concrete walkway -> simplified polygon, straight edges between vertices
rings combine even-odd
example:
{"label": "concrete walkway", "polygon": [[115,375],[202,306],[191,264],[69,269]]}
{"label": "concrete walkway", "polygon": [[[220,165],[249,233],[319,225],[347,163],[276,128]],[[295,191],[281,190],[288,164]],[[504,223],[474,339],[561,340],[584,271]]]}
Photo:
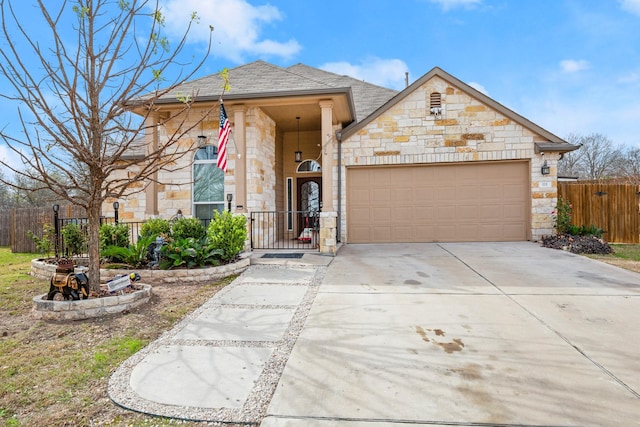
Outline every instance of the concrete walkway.
{"label": "concrete walkway", "polygon": [[327,265],[333,258],[312,254],[300,254],[303,258],[261,258],[262,254],[253,254],[251,267],[202,306],[161,337],[130,358],[117,369],[109,380],[108,394],[115,403],[128,409],[149,414],[188,420],[260,424],[294,343],[301,330]]}
{"label": "concrete walkway", "polygon": [[525,242],[507,243],[374,245],[345,245],[335,259],[306,254],[303,259],[260,260],[273,265],[255,265],[173,329],[123,364],[109,380],[109,395],[118,404],[137,411],[185,419],[253,423],[266,427],[489,426],[640,426],[640,275],[582,257]]}

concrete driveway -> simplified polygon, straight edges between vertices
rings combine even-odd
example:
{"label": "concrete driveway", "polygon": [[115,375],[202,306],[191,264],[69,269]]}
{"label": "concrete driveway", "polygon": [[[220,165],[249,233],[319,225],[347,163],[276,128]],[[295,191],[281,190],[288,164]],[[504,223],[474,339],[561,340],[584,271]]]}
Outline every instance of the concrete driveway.
{"label": "concrete driveway", "polygon": [[356,427],[389,425],[524,426],[640,426],[640,275],[572,254],[545,248],[530,242],[509,243],[346,245],[329,267],[303,329],[293,349],[262,426]]}

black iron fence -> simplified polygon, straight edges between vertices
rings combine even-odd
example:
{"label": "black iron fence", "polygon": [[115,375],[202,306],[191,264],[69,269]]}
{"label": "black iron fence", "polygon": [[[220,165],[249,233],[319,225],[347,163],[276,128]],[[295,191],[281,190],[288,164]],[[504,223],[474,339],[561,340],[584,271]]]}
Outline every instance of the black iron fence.
{"label": "black iron fence", "polygon": [[315,211],[264,211],[250,213],[251,233],[251,249],[318,249],[319,219],[319,212]]}

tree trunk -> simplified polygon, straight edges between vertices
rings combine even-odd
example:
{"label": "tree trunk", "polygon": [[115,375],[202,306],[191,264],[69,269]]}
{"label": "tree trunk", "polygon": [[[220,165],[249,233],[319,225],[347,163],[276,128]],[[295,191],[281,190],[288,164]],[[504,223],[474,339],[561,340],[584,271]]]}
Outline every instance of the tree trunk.
{"label": "tree trunk", "polygon": [[99,234],[101,211],[101,203],[92,203],[87,211],[88,217],[88,249],[89,267],[88,274],[90,291],[98,293],[100,290],[100,261]]}

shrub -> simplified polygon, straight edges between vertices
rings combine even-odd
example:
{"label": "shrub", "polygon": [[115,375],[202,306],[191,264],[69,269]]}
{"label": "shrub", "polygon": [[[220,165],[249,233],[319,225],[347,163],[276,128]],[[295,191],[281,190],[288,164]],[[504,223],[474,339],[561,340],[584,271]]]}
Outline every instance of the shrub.
{"label": "shrub", "polygon": [[222,262],[229,262],[235,259],[244,248],[247,236],[246,223],[246,217],[242,215],[234,215],[227,211],[220,213],[215,210],[214,217],[208,227],[207,233],[211,247],[216,250],[220,250]]}
{"label": "shrub", "polygon": [[101,250],[109,246],[129,247],[128,246],[130,242],[129,236],[130,230],[128,225],[123,223],[115,224],[106,223],[101,225],[99,232],[100,244]]}
{"label": "shrub", "polygon": [[168,236],[171,228],[168,220],[160,218],[152,218],[145,221],[141,228],[140,233],[141,236],[144,237],[151,235],[159,236],[160,235]]}
{"label": "shrub", "polygon": [[197,267],[202,267],[206,265],[219,265],[221,251],[210,246],[208,239],[206,237],[199,239],[191,238],[181,239],[177,239],[161,247],[161,254],[163,258],[160,264],[160,268],[167,269],[182,267],[190,268]]}
{"label": "shrub", "polygon": [[84,231],[78,224],[73,223],[69,223],[62,228],[62,234],[68,252],[72,255],[78,255],[84,252],[84,249],[86,245],[87,239],[86,233]]}
{"label": "shrub", "polygon": [[33,240],[36,246],[37,251],[44,255],[49,255],[53,246],[55,237],[54,232],[55,234],[54,226],[49,223],[43,223],[43,230],[41,238],[31,231],[27,232],[28,236]]}
{"label": "shrub", "polygon": [[569,232],[572,222],[572,206],[569,201],[564,199],[559,195],[556,210],[552,212],[553,218],[555,222],[554,226],[555,226],[558,234],[563,234]]}
{"label": "shrub", "polygon": [[200,239],[206,236],[206,230],[200,219],[196,218],[187,218],[183,217],[175,220],[171,227],[171,237],[176,240],[186,239],[189,238]]}
{"label": "shrub", "polygon": [[149,236],[140,237],[137,241],[135,245],[128,245],[127,247],[115,246],[109,246],[102,250],[101,255],[109,258],[113,261],[119,262],[123,262],[133,267],[144,267],[148,262],[148,249],[151,243],[155,241],[157,235],[147,235]]}

